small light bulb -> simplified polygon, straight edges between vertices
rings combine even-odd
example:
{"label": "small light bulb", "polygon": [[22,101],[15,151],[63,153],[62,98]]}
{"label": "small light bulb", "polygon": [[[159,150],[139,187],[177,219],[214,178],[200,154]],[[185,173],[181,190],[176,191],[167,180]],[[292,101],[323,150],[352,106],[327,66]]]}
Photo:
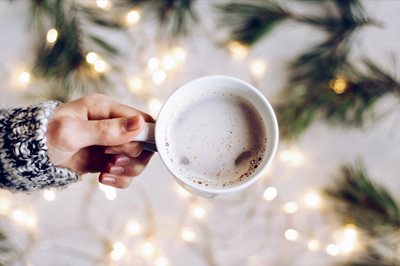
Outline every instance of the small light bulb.
{"label": "small light bulb", "polygon": [[232,56],[235,60],[240,60],[244,59],[247,55],[249,51],[249,49],[238,41],[233,41],[229,42],[227,47],[230,52]]}
{"label": "small light bulb", "polygon": [[186,58],[187,55],[185,50],[181,47],[175,47],[172,51],[173,57],[174,57],[176,61],[181,62],[183,62]]}
{"label": "small light bulb", "polygon": [[153,255],[154,251],[154,246],[151,242],[147,241],[142,245],[142,251],[143,255],[148,256],[149,256]]}
{"label": "small light bulb", "polygon": [[308,248],[312,251],[317,251],[319,249],[320,245],[320,244],[317,240],[313,239],[314,240],[310,240],[307,244]]}
{"label": "small light bulb", "polygon": [[130,92],[134,93],[138,93],[142,91],[143,89],[143,81],[141,77],[135,76],[134,77],[130,77],[127,82],[128,82],[128,85]]}
{"label": "small light bulb", "polygon": [[47,37],[46,35],[47,42],[51,44],[55,43],[58,37],[58,31],[55,29],[54,28],[50,29],[47,33]]}
{"label": "small light bulb", "polygon": [[158,70],[153,74],[152,79],[154,83],[155,84],[157,85],[161,85],[165,80],[167,76],[165,72],[166,71],[160,70]]}
{"label": "small light bulb", "polygon": [[174,57],[170,55],[168,55],[164,57],[162,61],[162,67],[166,70],[172,70],[176,65],[176,63]]}
{"label": "small light bulb", "polygon": [[293,229],[289,229],[285,231],[285,235],[284,233],[286,239],[290,241],[294,241],[298,240],[299,236],[299,233],[295,230]]}
{"label": "small light bulb", "polygon": [[133,25],[137,23],[140,19],[140,13],[136,10],[132,10],[128,12],[125,19],[126,19],[126,24],[129,25]]}
{"label": "small light bulb", "polygon": [[306,194],[304,198],[304,202],[308,207],[313,208],[317,208],[321,206],[321,199],[320,195],[314,192],[310,192]]}
{"label": "small light bulb", "polygon": [[250,66],[250,70],[253,76],[257,77],[259,78],[263,76],[266,70],[266,64],[264,60],[258,59],[253,61]]}
{"label": "small light bulb", "polygon": [[189,242],[193,242],[195,240],[196,236],[194,232],[192,230],[188,229],[183,229],[185,230],[182,230],[181,234],[181,238],[186,241]]}
{"label": "small light bulb", "polygon": [[109,67],[107,62],[101,59],[95,61],[94,66],[95,71],[97,71],[99,73],[105,73],[108,69]]}
{"label": "small light bulb", "polygon": [[205,212],[204,208],[203,208],[199,206],[198,206],[194,208],[193,211],[193,216],[196,218],[200,219],[204,217],[205,216]]}
{"label": "small light bulb", "polygon": [[132,221],[128,223],[127,228],[128,232],[132,235],[137,235],[141,232],[142,228],[140,224],[136,221]]}
{"label": "small light bulb", "polygon": [[44,190],[43,195],[44,199],[48,201],[54,201],[56,197],[55,193],[53,191],[49,190]]}
{"label": "small light bulb", "polygon": [[126,252],[126,248],[124,244],[120,242],[115,242],[113,245],[113,249],[110,255],[112,260],[114,261],[118,261],[122,259]]}
{"label": "small light bulb", "polygon": [[152,58],[150,58],[147,63],[148,68],[153,71],[157,70],[159,68],[160,64],[159,59],[158,59],[154,57]]}
{"label": "small light bulb", "polygon": [[104,10],[110,10],[112,6],[112,2],[109,0],[97,0],[96,3],[97,7],[98,7]]}
{"label": "small light bulb", "polygon": [[158,257],[155,261],[155,266],[167,266],[169,265],[168,260],[164,257]]}
{"label": "small light bulb", "polygon": [[265,200],[270,201],[271,201],[277,197],[278,193],[277,189],[274,187],[269,187],[264,191],[263,195]]}
{"label": "small light bulb", "polygon": [[344,79],[340,77],[339,78],[333,79],[329,82],[329,85],[330,87],[335,93],[340,94],[344,93],[346,91],[347,87],[347,81]]}
{"label": "small light bulb", "polygon": [[298,211],[298,204],[296,202],[292,201],[293,202],[289,202],[285,204],[283,208],[284,212],[288,214],[292,214]]}
{"label": "small light bulb", "polygon": [[90,64],[94,64],[99,58],[99,56],[94,52],[89,52],[86,56],[86,61]]}
{"label": "small light bulb", "polygon": [[22,85],[25,85],[29,83],[31,79],[31,75],[30,73],[26,71],[21,71],[23,72],[20,72],[18,77],[19,81]]}
{"label": "small light bulb", "polygon": [[326,251],[329,255],[334,256],[338,255],[340,251],[339,247],[338,246],[333,244],[329,244],[326,248]]}

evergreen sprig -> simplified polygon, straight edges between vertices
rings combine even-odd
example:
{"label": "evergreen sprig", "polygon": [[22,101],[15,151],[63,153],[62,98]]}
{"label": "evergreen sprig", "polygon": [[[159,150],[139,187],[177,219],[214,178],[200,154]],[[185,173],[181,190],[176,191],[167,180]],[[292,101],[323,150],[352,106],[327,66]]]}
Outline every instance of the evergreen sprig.
{"label": "evergreen sprig", "polygon": [[336,212],[340,215],[344,224],[351,223],[355,225],[359,228],[367,235],[370,240],[364,242],[364,251],[360,256],[354,257],[349,261],[342,264],[351,266],[362,265],[400,265],[400,260],[398,254],[400,247],[400,203],[390,194],[388,190],[372,181],[366,172],[364,167],[360,161],[352,166],[350,165],[342,167],[341,176],[337,178],[334,185],[326,189],[327,196],[331,199]]}

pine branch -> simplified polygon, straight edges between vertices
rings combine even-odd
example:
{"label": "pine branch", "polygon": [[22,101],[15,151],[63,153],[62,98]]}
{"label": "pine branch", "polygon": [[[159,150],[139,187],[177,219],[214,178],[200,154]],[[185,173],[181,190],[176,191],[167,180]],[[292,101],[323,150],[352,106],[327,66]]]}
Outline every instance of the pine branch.
{"label": "pine branch", "polygon": [[219,22],[220,26],[229,28],[231,34],[231,39],[235,40],[247,45],[253,45],[263,37],[274,29],[281,22],[293,16],[283,6],[272,0],[266,0],[264,1],[241,1],[223,4],[214,6],[221,15]]}
{"label": "pine branch", "polygon": [[332,199],[338,214],[342,216],[344,221],[353,223],[373,236],[378,235],[383,232],[381,228],[388,228],[394,232],[399,232],[400,228],[400,205],[388,191],[383,187],[371,181],[365,170],[364,166],[359,162],[354,166],[344,166],[340,177],[336,179],[335,185],[325,190],[328,196]]}

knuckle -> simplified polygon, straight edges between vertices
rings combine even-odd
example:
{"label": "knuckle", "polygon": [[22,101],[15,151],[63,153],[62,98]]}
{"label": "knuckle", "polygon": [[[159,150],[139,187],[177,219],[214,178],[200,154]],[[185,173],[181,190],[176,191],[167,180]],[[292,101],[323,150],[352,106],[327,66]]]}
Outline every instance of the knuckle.
{"label": "knuckle", "polygon": [[98,93],[94,94],[93,94],[82,97],[81,100],[84,104],[89,106],[97,104],[101,102],[103,102],[106,97],[105,95]]}

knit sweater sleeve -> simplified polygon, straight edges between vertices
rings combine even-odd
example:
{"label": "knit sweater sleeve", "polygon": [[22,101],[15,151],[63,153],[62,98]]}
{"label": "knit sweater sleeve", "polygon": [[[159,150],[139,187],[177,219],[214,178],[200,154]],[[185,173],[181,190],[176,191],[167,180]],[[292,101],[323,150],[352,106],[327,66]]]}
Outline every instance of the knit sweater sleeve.
{"label": "knit sweater sleeve", "polygon": [[54,101],[47,101],[40,104],[22,108],[0,110],[0,188],[7,189],[13,191],[33,191],[48,188],[63,187],[79,179],[79,175],[71,170],[54,166],[48,157],[46,139],[46,133],[48,122],[52,115],[55,108],[61,103]]}

